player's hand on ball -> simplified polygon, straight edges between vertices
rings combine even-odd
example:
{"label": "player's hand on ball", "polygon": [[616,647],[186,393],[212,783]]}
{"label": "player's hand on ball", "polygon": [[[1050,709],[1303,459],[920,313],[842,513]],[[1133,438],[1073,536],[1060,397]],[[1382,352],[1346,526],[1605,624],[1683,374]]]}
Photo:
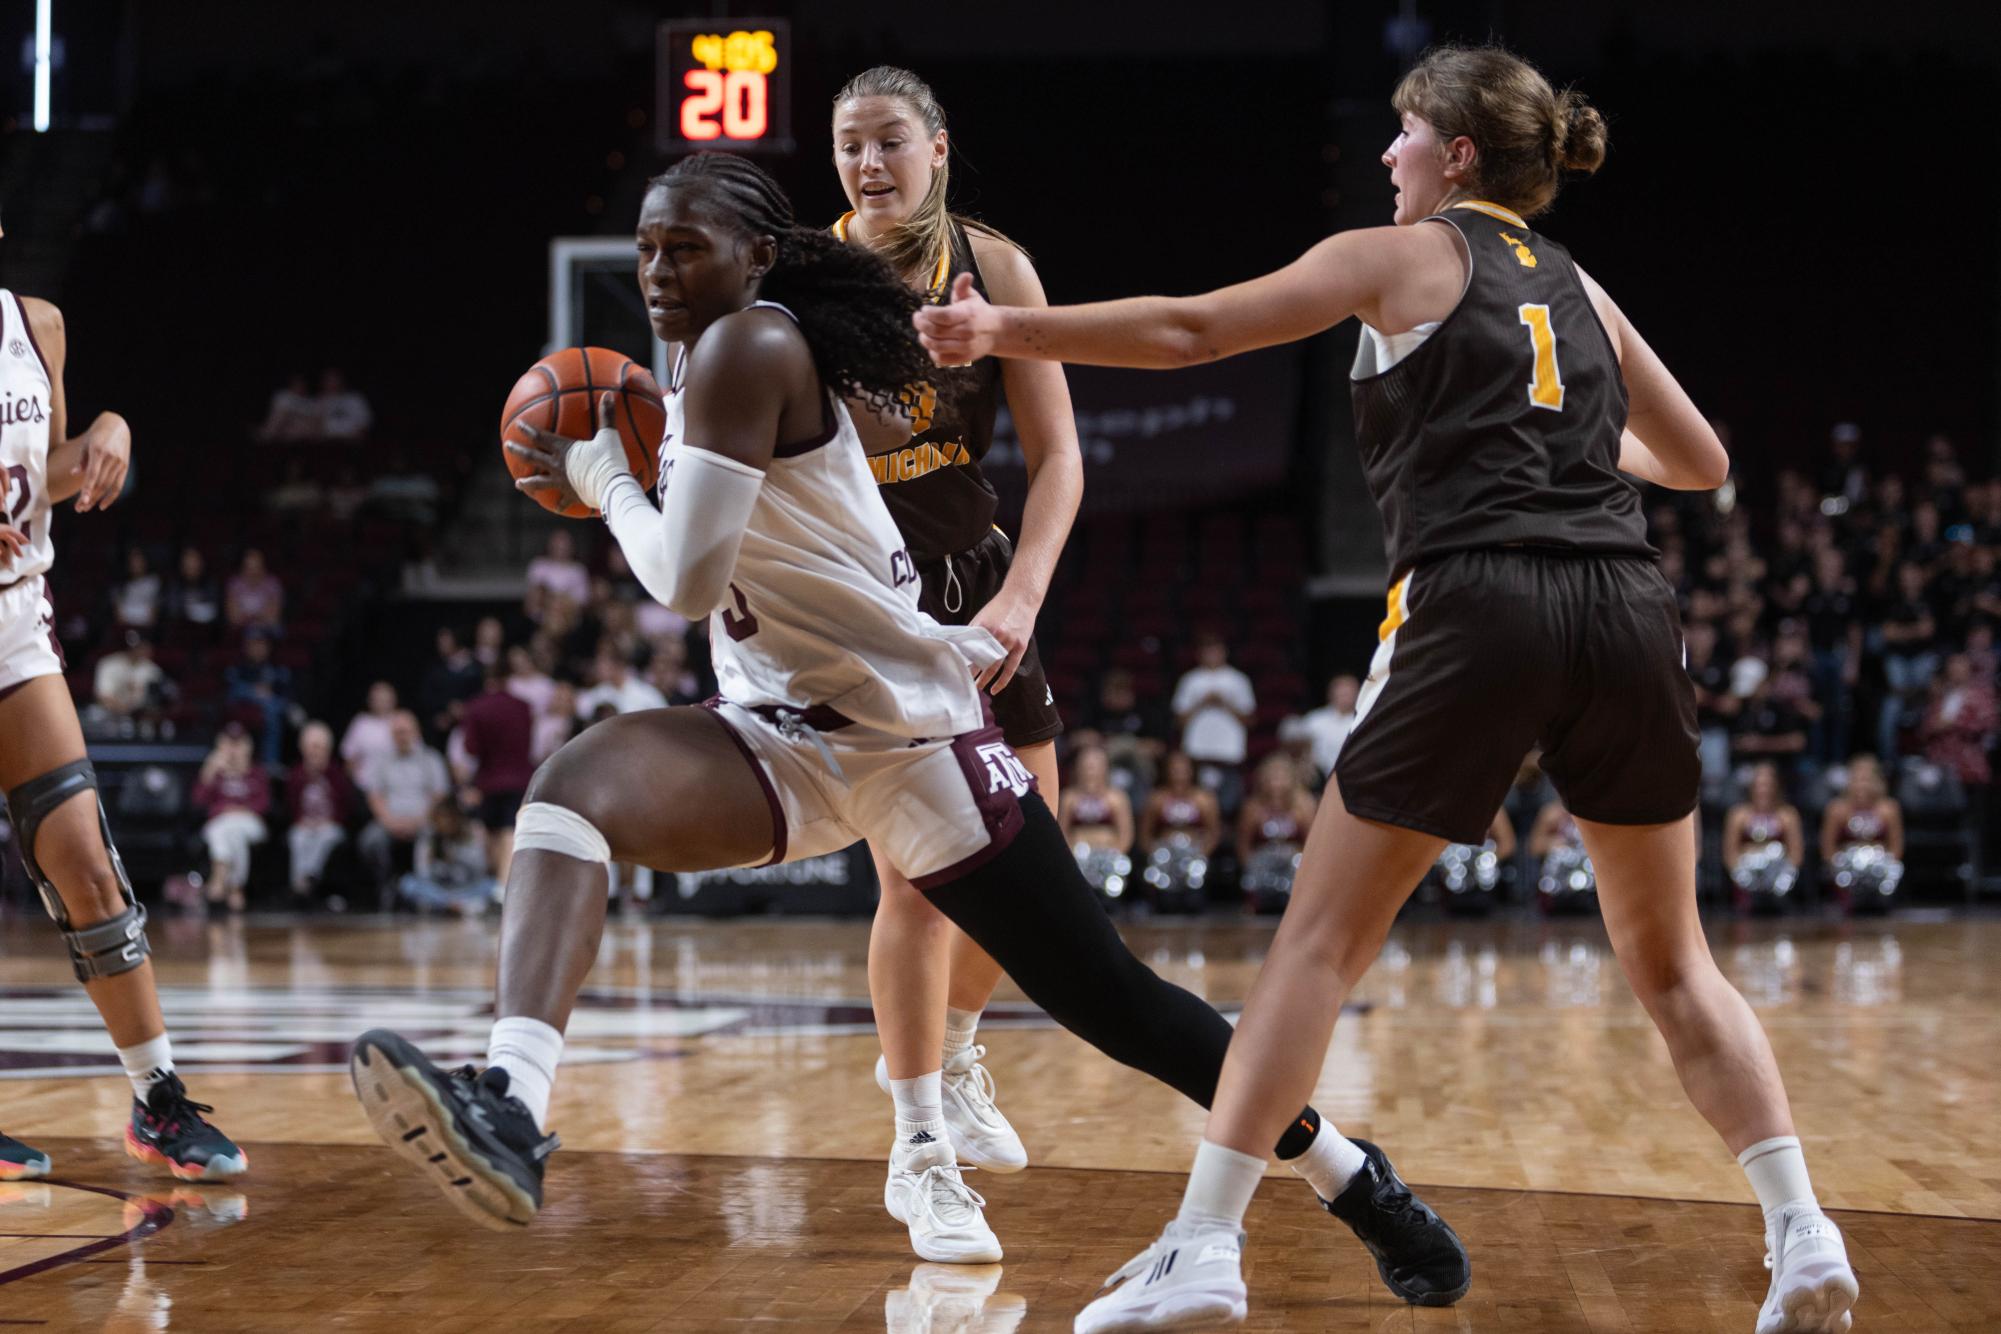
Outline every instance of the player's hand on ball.
{"label": "player's hand on ball", "polygon": [[526,422],[517,421],[511,429],[522,439],[505,441],[507,451],[533,467],[535,472],[515,480],[516,489],[533,494],[558,511],[581,502],[569,481],[566,466],[568,453],[578,442],[544,431]]}
{"label": "player's hand on ball", "polygon": [[106,412],[96,417],[87,433],[83,455],[75,470],[85,478],[75,500],[75,508],[78,512],[109,508],[122,492],[129,467],[131,444],[130,426],[118,414]]}
{"label": "player's hand on ball", "polygon": [[954,282],[950,305],[923,307],[912,316],[921,342],[937,365],[945,367],[968,365],[992,353],[999,324],[998,312],[974,289],[971,273],[961,273]]}

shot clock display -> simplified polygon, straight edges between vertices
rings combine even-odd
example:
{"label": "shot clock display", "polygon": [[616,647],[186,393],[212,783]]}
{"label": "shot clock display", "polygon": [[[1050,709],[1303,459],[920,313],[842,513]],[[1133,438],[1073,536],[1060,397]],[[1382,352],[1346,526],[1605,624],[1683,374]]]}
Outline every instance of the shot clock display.
{"label": "shot clock display", "polygon": [[658,26],[658,143],[665,153],[685,153],[709,148],[743,153],[791,151],[789,89],[791,50],[788,22],[777,19],[671,20]]}

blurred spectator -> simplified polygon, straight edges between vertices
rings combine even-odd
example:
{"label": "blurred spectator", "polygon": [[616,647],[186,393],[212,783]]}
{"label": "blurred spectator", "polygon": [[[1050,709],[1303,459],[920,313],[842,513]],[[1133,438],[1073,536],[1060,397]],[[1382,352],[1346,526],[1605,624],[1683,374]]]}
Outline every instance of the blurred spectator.
{"label": "blurred spectator", "polygon": [[1785,695],[1775,697],[1770,670],[1761,658],[1751,657],[1738,660],[1732,670],[1732,691],[1742,701],[1731,741],[1734,761],[1768,759],[1780,765],[1784,776],[1794,776],[1798,759],[1806,753],[1808,742],[1808,723]]}
{"label": "blurred spectator", "polygon": [[322,373],[319,390],[315,400],[321,435],[327,440],[355,440],[366,436],[373,423],[372,409],[366,397],[348,385],[340,369],[330,368]]}
{"label": "blurred spectator", "polygon": [[1868,483],[1867,468],[1860,462],[1861,442],[1861,429],[1856,423],[1842,422],[1832,428],[1829,439],[1829,456],[1822,468],[1820,476],[1820,491],[1823,496],[1843,498],[1850,506],[1860,503],[1866,494]]}
{"label": "blurred spectator", "polygon": [[260,760],[266,767],[277,764],[288,715],[293,706],[291,674],[289,668],[272,661],[271,636],[265,630],[254,628],[245,634],[241,661],[228,667],[225,673],[226,697],[230,703],[248,706],[262,714]]}
{"label": "blurred spectator", "polygon": [[128,629],[124,635],[124,648],[100,657],[93,675],[94,701],[85,718],[94,731],[127,732],[132,721],[160,707],[168,685],[163,669],[154,661],[151,642],[140,630]]}
{"label": "blurred spectator", "polygon": [[1904,713],[1915,698],[1929,687],[1937,668],[1937,623],[1925,594],[1925,576],[1922,567],[1907,560],[1896,567],[1896,600],[1890,604],[1877,636],[1882,646],[1882,664],[1886,687],[1879,714],[1877,743],[1879,756],[1895,756]]}
{"label": "blurred spectator", "polygon": [[191,800],[207,816],[201,831],[212,863],[205,894],[210,904],[224,904],[232,914],[243,911],[253,847],[266,841],[267,833],[264,817],[269,809],[269,786],[266,772],[252,760],[250,737],[240,723],[226,725],[201,768]]}
{"label": "blurred spectator", "polygon": [[437,800],[414,846],[414,869],[401,877],[398,888],[402,896],[422,911],[454,911],[466,917],[480,916],[498,897],[498,883],[488,868],[488,854],[482,843],[479,826],[468,819],[453,800]]}
{"label": "blurred spectator", "polygon": [[575,557],[574,539],[565,527],[551,530],[545,554],[531,561],[527,571],[523,611],[531,621],[542,623],[550,599],[561,597],[580,609],[590,600],[591,583],[588,571]]}
{"label": "blurred spectator", "polygon": [[1131,671],[1123,668],[1111,668],[1101,677],[1097,697],[1086,706],[1079,722],[1079,731],[1096,731],[1113,768],[1113,781],[1130,796],[1143,793],[1153,785],[1160,757],[1165,753],[1167,728],[1158,708],[1140,701]]}
{"label": "blurred spectator", "polygon": [[291,868],[291,886],[296,899],[304,900],[317,889],[330,855],[345,839],[345,825],[350,813],[351,789],[340,767],[334,763],[332,730],[323,722],[312,721],[302,729],[299,740],[300,762],[289,772],[287,786],[290,825],[288,832]]}
{"label": "blurred spectator", "polygon": [[1992,777],[1988,751],[1994,743],[1997,724],[1997,703],[1993,682],[1975,677],[1971,658],[1963,653],[1949,656],[1935,685],[1921,728],[1927,759],[1953,771],[1969,791],[1986,788]]}
{"label": "blurred spectator", "polygon": [[427,671],[420,688],[419,703],[430,735],[441,739],[449,735],[460,719],[464,703],[481,691],[483,672],[471,651],[461,643],[455,631],[450,626],[441,626],[436,633],[436,659]]}
{"label": "blurred spectator", "polygon": [[163,583],[160,575],[152,570],[149,560],[143,548],[134,545],[126,552],[126,577],[112,588],[114,618],[117,624],[150,631],[158,621],[162,599]]}
{"label": "blurred spectator", "polygon": [[1222,820],[1216,797],[1197,783],[1194,760],[1182,751],[1169,752],[1163,765],[1162,784],[1150,795],[1141,820],[1141,852],[1150,855],[1176,837],[1191,838],[1204,855],[1211,855],[1222,841]]}
{"label": "blurred spectator", "polygon": [[504,885],[507,879],[516,814],[535,766],[532,754],[534,719],[530,706],[508,690],[502,666],[495,664],[486,669],[483,692],[465,706],[459,736],[473,767],[467,778],[479,794],[479,819],[486,832],[493,875]]}
{"label": "blurred spectator", "polygon": [[284,608],[284,588],[277,576],[268,570],[261,549],[249,548],[243,554],[238,573],[228,581],[226,593],[226,612],[229,625],[239,631],[260,626],[275,631],[281,628]]}
{"label": "blurred spectator", "polygon": [[165,610],[166,627],[170,629],[183,626],[206,631],[218,624],[223,614],[222,594],[216,580],[208,573],[205,558],[199,546],[188,545],[181,551],[175,580],[168,589]]}
{"label": "blurred spectator", "polygon": [[1830,546],[1816,553],[1812,589],[1802,601],[1812,658],[1812,683],[1826,719],[1817,756],[1828,763],[1848,753],[1852,720],[1852,693],[1858,681],[1863,638],[1857,589],[1840,552]]}
{"label": "blurred spectator", "polygon": [[370,767],[376,759],[394,753],[393,718],[399,705],[395,686],[386,681],[376,681],[369,688],[365,710],[352,718],[342,738],[340,753],[355,784],[364,782]]}
{"label": "blurred spectator", "polygon": [[547,713],[555,690],[555,682],[536,662],[529,648],[522,645],[514,645],[506,650],[507,689],[518,698],[527,703],[537,718]]}
{"label": "blurred spectator", "polygon": [[594,668],[594,684],[577,696],[577,717],[597,722],[599,709],[608,705],[615,715],[666,706],[666,698],[658,688],[637,676],[627,660],[607,646],[597,653]]}
{"label": "blurred spectator", "polygon": [[1229,664],[1227,647],[1219,634],[1205,633],[1197,637],[1197,665],[1183,676],[1174,690],[1172,706],[1182,732],[1181,749],[1200,766],[1214,766],[1225,773],[1233,773],[1246,757],[1248,727],[1257,705],[1250,678]]}
{"label": "blurred spectator", "polygon": [[482,670],[496,666],[504,666],[505,642],[505,631],[499,619],[492,616],[484,616],[476,623],[472,648],[472,655]]}
{"label": "blurred spectator", "polygon": [[555,681],[548,708],[537,717],[530,758],[539,766],[577,733],[581,716],[574,685],[567,681]]}
{"label": "blurred spectator", "polygon": [[265,506],[279,516],[320,510],[326,503],[326,489],[307,472],[302,458],[294,457],[288,461],[283,481],[265,496]]}
{"label": "blurred spectator", "polygon": [[1311,747],[1311,760],[1323,783],[1332,774],[1342,745],[1355,724],[1360,683],[1354,675],[1342,674],[1330,679],[1326,704],[1307,713],[1302,719]]}
{"label": "blurred spectator", "polygon": [[1132,807],[1126,795],[1110,783],[1111,767],[1108,752],[1101,746],[1083,746],[1074,755],[1069,782],[1063,785],[1059,799],[1058,821],[1067,842],[1074,847],[1079,844],[1123,852],[1131,847],[1135,831]]}
{"label": "blurred spectator", "polygon": [[1298,852],[1302,849],[1317,807],[1313,797],[1301,783],[1297,768],[1286,755],[1268,755],[1257,767],[1254,782],[1246,795],[1238,820],[1237,847],[1240,860],[1248,865],[1254,853],[1273,844]]}
{"label": "blurred spectator", "polygon": [[1781,875],[1771,877],[1772,882],[1782,878],[1789,889],[1804,860],[1803,825],[1799,810],[1787,801],[1777,769],[1767,762],[1754,766],[1746,798],[1730,809],[1726,815],[1722,839],[1723,866],[1740,890],[1748,890],[1757,879],[1747,855],[1755,860],[1773,858],[1773,848],[1783,855]]}
{"label": "blurred spectator", "polygon": [[302,374],[295,374],[287,378],[286,384],[273,392],[266,416],[254,432],[257,439],[269,442],[311,440],[322,436],[319,408],[309,390],[307,378]]}
{"label": "blurred spectator", "polygon": [[380,885],[390,884],[392,875],[410,867],[418,839],[427,826],[433,807],[451,792],[450,778],[442,755],[422,743],[416,717],[403,709],[391,717],[392,750],[374,760],[360,782],[373,821],[362,833],[358,849]]}
{"label": "blurred spectator", "polygon": [[1730,672],[1717,655],[1717,629],[1711,621],[1694,621],[1685,627],[1686,666],[1695,694],[1703,775],[1707,782],[1720,781],[1730,768],[1730,734],[1743,701],[1730,689]]}
{"label": "blurred spectator", "polygon": [[687,705],[699,703],[703,697],[698,678],[689,665],[689,655],[685,639],[677,635],[663,637],[654,642],[652,656],[648,663],[646,679],[664,698],[668,705]]}

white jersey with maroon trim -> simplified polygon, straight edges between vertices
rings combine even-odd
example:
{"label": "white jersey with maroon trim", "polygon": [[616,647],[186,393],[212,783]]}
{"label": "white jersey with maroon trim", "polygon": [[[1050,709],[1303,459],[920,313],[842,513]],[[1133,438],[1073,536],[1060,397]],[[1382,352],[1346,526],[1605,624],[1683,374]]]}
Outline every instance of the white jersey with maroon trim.
{"label": "white jersey with maroon trim", "polygon": [[0,586],[26,581],[48,570],[53,562],[47,472],[53,417],[53,396],[50,376],[19,299],[12,293],[0,289],[0,470],[6,473],[5,500],[0,502],[0,519],[27,536],[28,546],[12,564],[0,566]]}
{"label": "white jersey with maroon trim", "polygon": [[[936,738],[977,731],[986,721],[973,670],[1005,656],[996,639],[984,629],[943,626],[918,609],[919,581],[914,563],[881,497],[847,408],[835,395],[827,394],[825,434],[803,444],[781,447],[767,469],[744,536],[724,604],[711,616],[711,653],[723,698],[745,706],[830,707],[856,722],[894,735]],[[686,440],[679,368],[667,392],[659,486],[664,497],[677,449],[701,445]],[[792,315],[774,302],[757,304]]]}

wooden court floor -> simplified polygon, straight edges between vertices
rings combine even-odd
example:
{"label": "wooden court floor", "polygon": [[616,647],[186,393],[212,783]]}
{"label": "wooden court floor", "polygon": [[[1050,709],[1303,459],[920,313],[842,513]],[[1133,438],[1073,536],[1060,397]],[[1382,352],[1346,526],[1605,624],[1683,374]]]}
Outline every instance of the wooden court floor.
{"label": "wooden court floor", "polygon": [[[566,1146],[551,1162],[544,1215],[519,1236],[475,1231],[375,1143],[340,1072],[347,1041],[367,1026],[394,1026],[444,1060],[476,1057],[489,1022],[492,924],[254,921],[247,926],[157,920],[152,933],[178,1058],[195,1093],[251,1152],[252,1173],[226,1189],[158,1179],[117,1151],[129,1093],[47,922],[0,922],[0,1128],[53,1151],[53,1180],[0,1186],[0,1329],[52,1330],[1062,1330],[1107,1274],[1146,1243],[1173,1208],[1202,1115],[1173,1094],[1105,1061],[1004,990],[981,1029],[1002,1106],[1022,1132],[1035,1166],[1012,1178],[972,1174],[1007,1254],[1000,1267],[924,1265],[880,1204],[890,1106],[874,1085],[861,923],[614,923],[576,1019],[550,1119]],[[1758,1214],[1737,1167],[1681,1098],[1663,1046],[1632,999],[1595,923],[1522,921],[1403,925],[1341,1022],[1315,1101],[1348,1132],[1377,1139],[1469,1243],[1475,1287],[1456,1309],[1414,1311],[1387,1296],[1364,1253],[1288,1173],[1274,1173],[1249,1215],[1252,1329],[1749,1331],[1765,1287]],[[1716,956],[1760,1012],[1781,1058],[1819,1193],[1844,1228],[1864,1286],[1858,1330],[2001,1328],[2001,967],[2001,920],[1937,917],[1868,922],[1713,923]],[[1268,924],[1130,925],[1127,938],[1156,969],[1228,1008],[1244,995],[1270,936]]]}

